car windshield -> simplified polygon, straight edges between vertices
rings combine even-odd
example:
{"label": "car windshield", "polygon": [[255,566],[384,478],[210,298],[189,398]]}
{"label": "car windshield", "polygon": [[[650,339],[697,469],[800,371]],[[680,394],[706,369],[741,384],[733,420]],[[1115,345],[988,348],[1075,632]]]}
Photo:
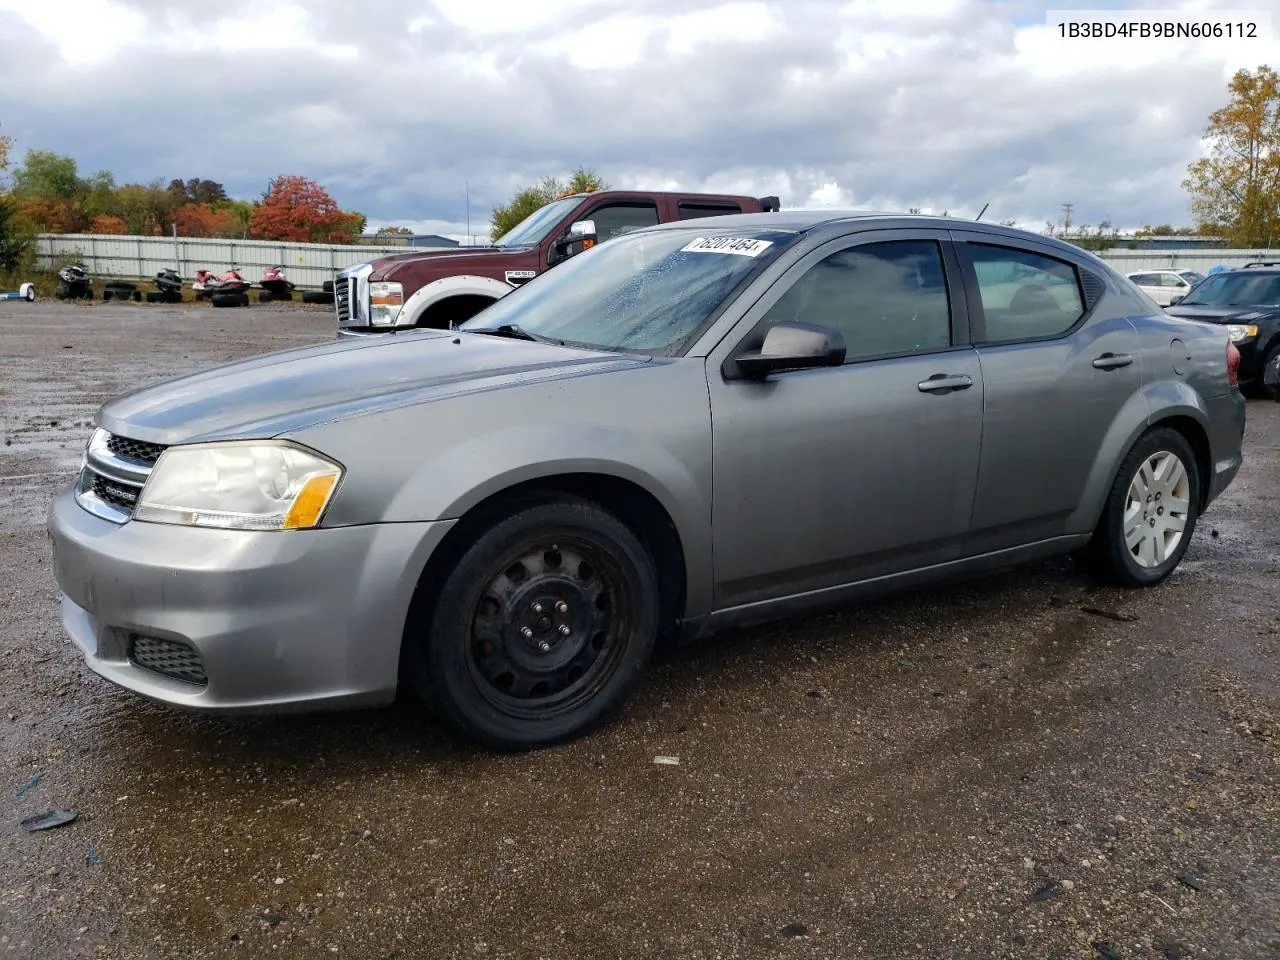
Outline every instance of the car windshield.
{"label": "car windshield", "polygon": [[1271,307],[1280,306],[1280,273],[1257,274],[1241,271],[1209,276],[1188,294],[1178,305],[1231,306],[1262,306]]}
{"label": "car windshield", "polygon": [[770,262],[799,235],[791,232],[741,229],[717,231],[705,226],[699,229],[645,231],[618,236],[576,256],[508,294],[459,327],[463,331],[500,332],[600,349],[674,355],[707,323],[736,289]]}
{"label": "car windshield", "polygon": [[582,197],[568,197],[551,202],[535,211],[506,233],[495,242],[495,246],[504,247],[529,246],[538,244],[561,220],[570,210],[581,202]]}

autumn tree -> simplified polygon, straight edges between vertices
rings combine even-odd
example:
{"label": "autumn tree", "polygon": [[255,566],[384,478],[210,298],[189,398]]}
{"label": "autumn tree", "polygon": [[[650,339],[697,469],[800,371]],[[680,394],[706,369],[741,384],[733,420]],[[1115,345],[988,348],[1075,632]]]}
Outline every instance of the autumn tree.
{"label": "autumn tree", "polygon": [[538,209],[559,198],[579,193],[588,193],[610,189],[609,184],[592,171],[579,167],[565,182],[553,177],[546,177],[537,185],[523,188],[505,205],[493,208],[490,219],[491,237],[495,240],[504,235]]}
{"label": "autumn tree", "polygon": [[272,180],[260,203],[252,214],[249,225],[250,235],[256,238],[294,242],[334,243],[354,243],[364,230],[366,219],[362,214],[343,211],[320,184],[303,176],[280,176]]}
{"label": "autumn tree", "polygon": [[124,219],[115,215],[101,214],[94,217],[86,231],[91,234],[102,235],[122,235],[127,233],[127,228]]}
{"label": "autumn tree", "polygon": [[8,172],[14,139],[0,132],[0,271],[13,271],[21,264],[30,248],[32,231],[20,221],[16,205],[8,189]]}
{"label": "autumn tree", "polygon": [[1269,246],[1280,234],[1280,79],[1274,69],[1264,65],[1255,71],[1239,70],[1228,84],[1229,102],[1211,115],[1204,136],[1208,146],[1208,155],[1190,164],[1182,187],[1190,193],[1192,212],[1201,232],[1225,235],[1233,247]]}

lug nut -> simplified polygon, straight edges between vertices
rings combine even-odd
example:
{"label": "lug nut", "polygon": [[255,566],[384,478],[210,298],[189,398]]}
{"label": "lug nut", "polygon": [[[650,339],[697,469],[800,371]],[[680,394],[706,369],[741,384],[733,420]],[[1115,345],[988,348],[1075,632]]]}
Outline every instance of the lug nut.
{"label": "lug nut", "polygon": [[534,613],[539,614],[543,613],[543,606],[539,603],[536,602],[532,604],[532,609]]}
{"label": "lug nut", "polygon": [[565,601],[561,600],[556,603],[556,609],[558,613],[565,614],[568,610],[568,606]]}
{"label": "lug nut", "polygon": [[550,644],[544,640],[538,643],[538,648],[541,652],[546,653],[551,650]]}
{"label": "lug nut", "polygon": [[560,634],[564,636],[568,636],[571,631],[570,627],[567,625],[561,625],[559,629]]}
{"label": "lug nut", "polygon": [[528,626],[521,628],[521,634],[524,638],[529,639],[533,637],[533,632]]}

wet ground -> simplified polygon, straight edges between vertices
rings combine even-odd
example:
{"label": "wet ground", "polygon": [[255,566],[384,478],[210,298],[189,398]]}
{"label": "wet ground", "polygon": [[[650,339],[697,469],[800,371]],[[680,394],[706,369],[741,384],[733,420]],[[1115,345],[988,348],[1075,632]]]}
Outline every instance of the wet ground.
{"label": "wet ground", "polygon": [[[329,339],[334,321],[325,308],[256,305],[246,309],[0,303],[0,809],[0,955],[28,958],[417,957],[1260,958],[1280,957],[1280,405],[1251,403],[1244,471],[1204,518],[1181,571],[1163,587],[1141,593],[1095,588],[1062,560],[955,587],[721,638],[657,666],[621,720],[584,742],[523,756],[496,756],[446,737],[413,705],[343,715],[225,720],[185,716],[115,689],[88,672],[60,632],[42,516],[51,491],[74,471],[95,405],[136,384],[264,350]],[[75,824],[26,834],[19,820],[54,808],[78,811]]]}

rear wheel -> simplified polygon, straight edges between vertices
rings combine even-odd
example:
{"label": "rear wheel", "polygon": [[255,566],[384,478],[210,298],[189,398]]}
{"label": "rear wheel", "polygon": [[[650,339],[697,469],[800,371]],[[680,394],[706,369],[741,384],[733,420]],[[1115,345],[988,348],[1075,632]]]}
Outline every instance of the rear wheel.
{"label": "rear wheel", "polygon": [[1202,481],[1194,452],[1182,434],[1168,427],[1155,427],[1139,438],[1121,465],[1092,539],[1079,555],[1082,565],[1107,582],[1128,586],[1152,586],[1165,580],[1181,562],[1193,535],[1198,517]]}
{"label": "rear wheel", "polygon": [[522,507],[482,532],[450,567],[431,609],[406,637],[408,664],[415,689],[428,706],[461,733],[499,749],[529,749],[583,735],[616,714],[639,683],[653,651],[659,624],[658,580],[651,557],[631,529],[594,503],[571,499]]}

